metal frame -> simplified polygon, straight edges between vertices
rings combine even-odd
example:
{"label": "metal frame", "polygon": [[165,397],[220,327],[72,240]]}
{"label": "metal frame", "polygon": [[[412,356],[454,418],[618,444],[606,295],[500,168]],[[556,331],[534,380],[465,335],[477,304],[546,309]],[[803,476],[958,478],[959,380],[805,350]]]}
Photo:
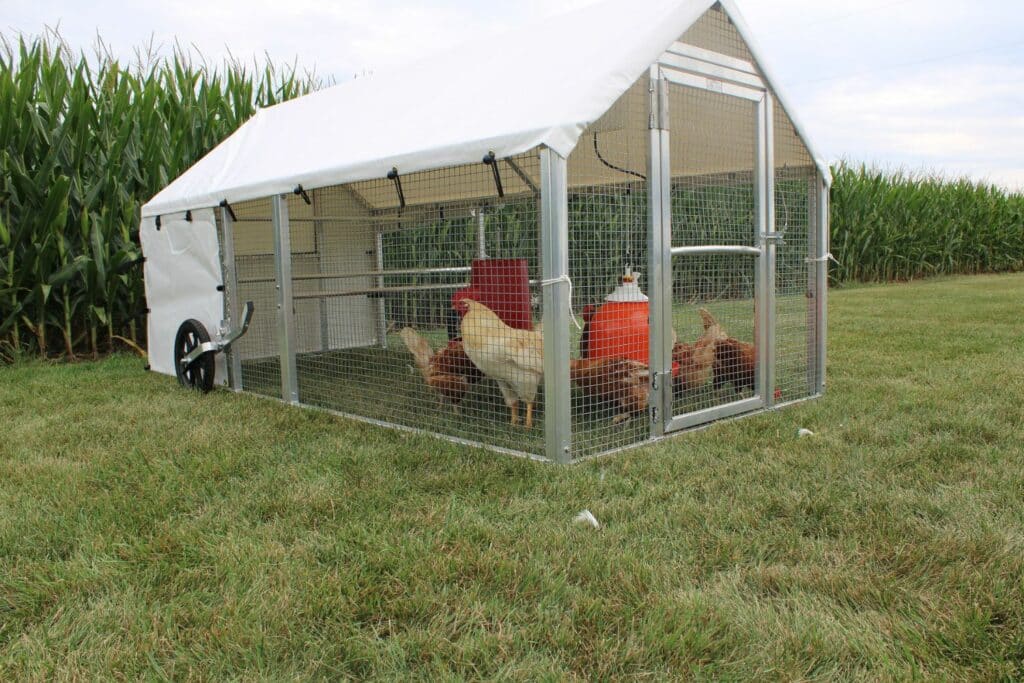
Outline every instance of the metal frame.
{"label": "metal frame", "polygon": [[[224,264],[225,288],[224,286],[225,314],[229,327],[237,321],[239,316],[238,299],[238,280],[235,259],[233,218],[227,208],[221,207],[220,212],[222,231],[222,243],[221,247]],[[227,354],[227,365],[229,373],[229,385],[233,391],[240,392],[243,388],[240,353],[229,347]]]}
{"label": "metal frame", "polygon": [[759,228],[756,237],[763,251],[759,264],[759,281],[762,286],[755,299],[759,307],[756,314],[758,320],[757,361],[759,394],[766,408],[774,406],[776,357],[776,327],[775,279],[776,257],[774,157],[774,134],[773,127],[774,113],[772,95],[766,91],[758,107],[758,192]]}
{"label": "metal frame", "polygon": [[[650,70],[652,101],[651,120],[649,269],[651,273],[650,299],[651,315],[651,421],[653,438],[720,419],[773,406],[775,378],[775,277],[776,241],[779,237],[775,231],[773,99],[751,64],[677,42]],[[673,247],[671,243],[671,168],[669,154],[670,127],[668,123],[666,83],[705,90],[756,102],[755,207],[754,246],[707,245],[688,247]],[[699,254],[743,254],[758,257],[755,300],[757,364],[753,397],[678,416],[672,414],[671,367],[672,257]]]}
{"label": "metal frame", "polygon": [[296,346],[295,335],[291,264],[290,233],[287,200],[286,195],[274,195],[272,199],[272,210],[276,283],[278,322],[277,330],[280,359],[281,393],[283,401],[296,405],[299,403],[295,350]]}
{"label": "metal frame", "polygon": [[827,310],[828,288],[828,267],[830,258],[829,189],[825,179],[818,173],[818,207],[817,236],[818,252],[816,262],[816,306],[815,326],[817,330],[816,377],[816,392],[824,395],[826,382],[827,346]]}
{"label": "metal frame", "polygon": [[540,237],[543,296],[545,431],[545,451],[548,459],[554,462],[567,463],[571,461],[571,401],[569,367],[570,363],[568,322],[571,316],[570,286],[568,261],[568,199],[566,159],[547,147],[540,149],[541,225]]}
{"label": "metal frame", "polygon": [[698,255],[733,254],[749,255],[758,257],[762,255],[762,250],[757,247],[753,247],[730,245],[704,245],[700,246],[671,247],[671,256]]}
{"label": "metal frame", "polygon": [[649,209],[648,251],[650,331],[649,367],[651,379],[649,405],[651,433],[655,438],[664,435],[671,412],[672,390],[672,331],[671,326],[672,310],[671,215],[671,171],[669,163],[670,133],[668,126],[668,99],[663,70],[655,64],[650,69],[650,148],[648,173]]}
{"label": "metal frame", "polygon": [[[375,282],[376,287],[379,291],[384,288],[384,256],[383,237],[384,233],[378,228],[375,233],[375,243],[374,250],[375,266],[378,272]],[[386,302],[382,297],[378,302],[377,309],[377,343],[379,348],[387,348],[387,323]]]}

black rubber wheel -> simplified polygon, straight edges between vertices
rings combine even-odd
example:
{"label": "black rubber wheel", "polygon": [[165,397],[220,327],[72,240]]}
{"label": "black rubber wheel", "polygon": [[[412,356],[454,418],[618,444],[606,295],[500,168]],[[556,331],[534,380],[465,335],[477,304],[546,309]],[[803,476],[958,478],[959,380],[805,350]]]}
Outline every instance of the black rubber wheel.
{"label": "black rubber wheel", "polygon": [[202,344],[210,341],[210,336],[202,323],[193,319],[188,319],[182,323],[177,332],[174,345],[174,365],[179,383],[184,387],[205,393],[210,391],[214,388],[215,366],[215,352],[205,352],[184,369],[179,362],[194,349]]}

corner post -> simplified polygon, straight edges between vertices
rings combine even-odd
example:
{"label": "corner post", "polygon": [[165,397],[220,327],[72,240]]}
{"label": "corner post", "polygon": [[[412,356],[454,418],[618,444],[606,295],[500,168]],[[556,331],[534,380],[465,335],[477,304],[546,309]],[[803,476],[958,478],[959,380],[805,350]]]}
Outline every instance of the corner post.
{"label": "corner post", "polygon": [[758,185],[761,241],[764,246],[760,265],[760,280],[763,288],[758,315],[758,366],[762,399],[766,408],[775,406],[776,368],[776,306],[775,302],[777,237],[776,231],[774,139],[774,104],[771,92],[765,92],[764,97],[758,107],[758,138],[759,142],[758,165],[760,176]]}
{"label": "corner post", "polygon": [[568,261],[568,200],[566,159],[547,147],[540,149],[541,210],[541,262],[543,286],[543,301],[545,428],[546,457],[553,462],[568,463],[571,459],[571,403],[569,365],[569,324],[571,309]]}
{"label": "corner post", "polygon": [[291,264],[290,229],[286,196],[274,195],[272,199],[272,211],[278,320],[277,333],[280,358],[281,392],[282,398],[285,402],[297,405],[299,401],[295,352],[296,345],[295,338]]}
{"label": "corner post", "polygon": [[[234,247],[233,226],[234,222],[227,208],[221,207],[220,212],[223,242],[221,247],[224,264],[224,282],[225,316],[232,326],[240,320],[239,301],[239,295]],[[232,390],[238,392],[243,389],[241,366],[241,357],[235,345],[230,345],[227,351],[229,378],[229,384]]]}
{"label": "corner post", "polygon": [[828,275],[830,252],[830,230],[829,187],[824,177],[819,173],[818,180],[819,197],[818,202],[817,238],[818,250],[816,262],[816,312],[815,323],[817,335],[816,371],[816,389],[818,394],[824,394],[826,382],[826,370]]}
{"label": "corner post", "polygon": [[656,64],[649,69],[650,113],[649,118],[648,219],[648,285],[650,338],[649,345],[649,363],[651,382],[649,402],[651,433],[654,438],[664,435],[666,425],[672,418],[672,296],[673,292],[670,139],[667,86]]}

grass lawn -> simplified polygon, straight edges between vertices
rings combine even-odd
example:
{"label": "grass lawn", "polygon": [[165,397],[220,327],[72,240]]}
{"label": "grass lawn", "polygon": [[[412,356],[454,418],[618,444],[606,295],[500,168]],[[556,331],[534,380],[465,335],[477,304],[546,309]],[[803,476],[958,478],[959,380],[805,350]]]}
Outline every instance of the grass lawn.
{"label": "grass lawn", "polygon": [[[834,291],[831,298],[829,392],[823,400],[720,425],[660,444],[572,467],[554,467],[357,423],[244,395],[186,393],[170,378],[142,372],[142,360],[126,357],[70,366],[28,362],[0,372],[0,680],[70,678],[556,678],[603,679],[648,677],[1021,679],[1024,671],[1024,275],[951,279]],[[603,524],[599,531],[571,523],[588,507]],[[796,438],[802,426],[817,436]]]}

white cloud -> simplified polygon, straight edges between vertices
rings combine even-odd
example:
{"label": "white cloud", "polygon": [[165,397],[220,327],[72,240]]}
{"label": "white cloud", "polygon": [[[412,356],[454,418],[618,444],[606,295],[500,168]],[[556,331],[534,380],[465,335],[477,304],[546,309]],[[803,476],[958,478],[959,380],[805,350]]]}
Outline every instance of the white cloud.
{"label": "white cloud", "polygon": [[825,153],[834,158],[839,157],[934,169],[953,175],[963,173],[980,180],[989,180],[1013,187],[1024,187],[1021,168],[1024,156],[1024,96],[1017,84],[1024,83],[1024,67],[966,65],[951,67],[934,66],[883,80],[861,77],[832,82],[804,101],[803,113],[813,120]]}

